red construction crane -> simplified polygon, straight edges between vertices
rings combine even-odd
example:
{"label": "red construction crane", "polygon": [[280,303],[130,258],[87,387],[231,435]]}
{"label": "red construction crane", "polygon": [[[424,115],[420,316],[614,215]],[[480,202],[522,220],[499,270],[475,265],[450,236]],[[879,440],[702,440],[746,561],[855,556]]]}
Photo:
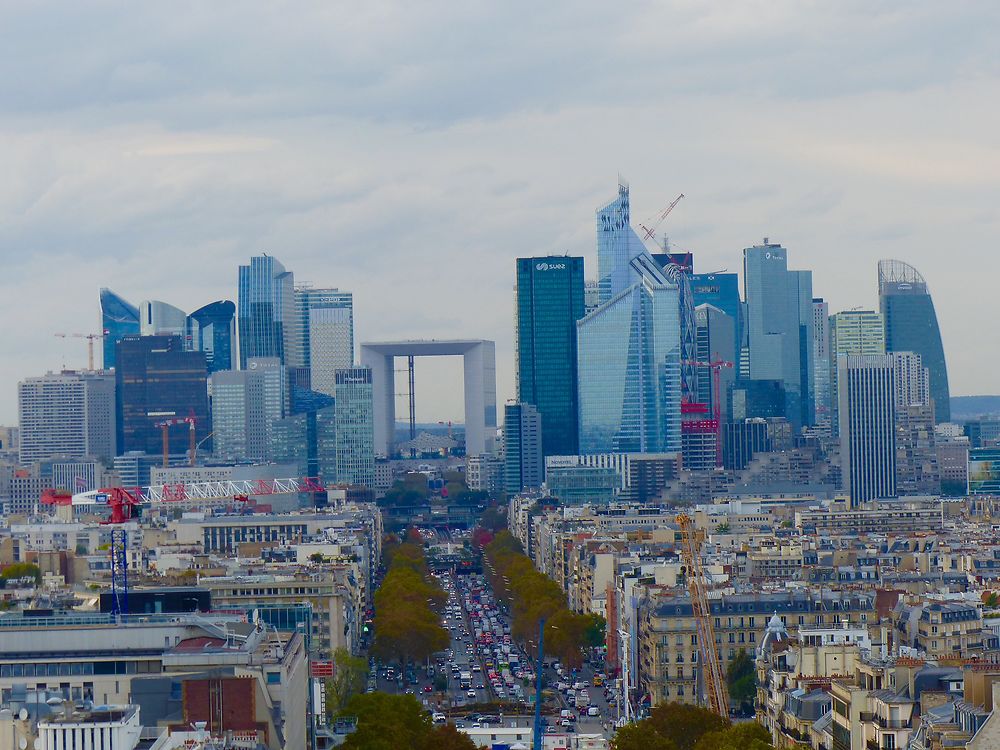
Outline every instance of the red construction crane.
{"label": "red construction crane", "polygon": [[174,418],[158,422],[154,425],[162,430],[163,468],[169,467],[169,428],[174,425],[183,424],[189,424],[189,465],[193,467],[196,448],[196,420],[193,416],[181,418]]}
{"label": "red construction crane", "polygon": [[85,338],[88,342],[88,370],[94,371],[94,341],[105,338],[105,332],[100,333],[55,333],[54,336],[62,338],[72,337],[75,338]]}
{"label": "red construction crane", "polygon": [[721,439],[721,369],[726,368],[734,368],[734,362],[722,360],[717,353],[714,360],[707,362],[696,360],[688,360],[683,363],[697,367],[709,368],[712,370],[713,384],[713,418],[716,423],[716,462],[718,467],[722,462]]}
{"label": "red construction crane", "polygon": [[643,232],[643,237],[644,241],[648,241],[653,238],[657,229],[660,225],[667,217],[684,196],[683,192],[654,218],[649,220],[651,226],[649,227],[643,224],[639,225]]}

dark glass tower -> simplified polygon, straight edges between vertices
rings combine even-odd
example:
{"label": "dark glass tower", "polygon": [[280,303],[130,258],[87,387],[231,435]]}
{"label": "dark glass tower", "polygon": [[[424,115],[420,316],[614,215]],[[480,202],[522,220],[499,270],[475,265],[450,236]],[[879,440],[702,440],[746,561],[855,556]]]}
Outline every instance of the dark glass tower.
{"label": "dark glass tower", "polygon": [[238,307],[239,352],[240,369],[245,369],[248,358],[277,357],[285,366],[295,367],[300,366],[301,350],[295,316],[294,281],[293,274],[286,271],[283,265],[273,257],[264,255],[250,258],[250,264],[239,266]]}
{"label": "dark glass tower", "polygon": [[116,366],[116,345],[123,337],[136,335],[140,334],[140,320],[138,308],[131,304],[109,289],[101,288],[100,294],[103,340],[103,369],[110,369]]}
{"label": "dark glass tower", "polygon": [[[167,420],[192,417],[196,420],[195,435],[198,442],[213,432],[209,413],[205,353],[185,350],[180,336],[130,336],[122,339],[117,345],[116,390],[116,426],[119,452],[139,451],[154,455],[162,452],[162,431],[156,424]],[[189,430],[186,424],[168,427],[170,455],[184,455],[189,449]],[[206,450],[211,450],[211,439],[203,444]]]}
{"label": "dark glass tower", "polygon": [[534,404],[542,417],[543,455],[575,455],[578,451],[577,425],[578,421],[576,321],[584,316],[584,262],[582,257],[551,256],[538,258],[521,258],[517,260],[517,384],[518,402]]}
{"label": "dark glass tower", "polygon": [[236,306],[231,300],[213,302],[191,313],[187,320],[187,334],[189,338],[189,348],[204,352],[208,373],[233,369],[234,365],[233,356],[235,334],[234,327]]}
{"label": "dark glass tower", "polygon": [[728,315],[734,322],[735,329],[733,346],[730,351],[717,351],[719,355],[732,362],[738,367],[740,351],[743,341],[743,308],[740,297],[738,273],[712,273],[708,274],[692,274],[690,280],[694,307],[707,304],[717,308]]}
{"label": "dark glass tower", "polygon": [[931,397],[934,404],[935,420],[940,423],[950,421],[950,395],[947,370],[942,341],[934,306],[924,278],[909,264],[896,260],[881,260],[878,266],[880,306],[885,328],[885,346],[887,352],[913,352],[921,355],[923,364],[929,371]]}

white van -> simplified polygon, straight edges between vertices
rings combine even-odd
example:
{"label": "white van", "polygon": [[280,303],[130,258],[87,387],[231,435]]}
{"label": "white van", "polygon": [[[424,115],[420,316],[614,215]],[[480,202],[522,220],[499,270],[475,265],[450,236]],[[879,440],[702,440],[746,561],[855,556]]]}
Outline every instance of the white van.
{"label": "white van", "polygon": [[445,714],[439,712],[435,712],[432,716],[432,723],[436,725],[447,724],[447,718]]}

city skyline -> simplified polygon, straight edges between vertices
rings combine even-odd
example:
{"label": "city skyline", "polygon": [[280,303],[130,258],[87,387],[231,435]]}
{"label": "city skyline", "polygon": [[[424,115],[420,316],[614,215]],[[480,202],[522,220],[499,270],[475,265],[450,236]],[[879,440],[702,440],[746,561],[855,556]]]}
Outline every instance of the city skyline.
{"label": "city skyline", "polygon": [[[599,6],[573,7],[574,36],[547,36],[571,17],[568,6],[547,9],[538,31],[514,23],[514,8],[469,9],[448,33],[434,10],[414,17],[400,8],[390,28],[368,15],[338,25],[318,7],[301,9],[300,33],[257,35],[276,26],[271,12],[250,4],[230,31],[227,67],[164,12],[152,8],[124,16],[66,7],[67,21],[86,17],[99,57],[82,55],[77,38],[56,43],[25,31],[47,24],[46,10],[7,11],[2,36],[23,69],[8,72],[0,150],[14,175],[0,202],[5,218],[0,240],[8,264],[1,312],[9,319],[31,308],[31,324],[10,329],[7,341],[20,355],[0,365],[0,422],[13,423],[19,379],[86,362],[85,341],[55,341],[53,332],[94,332],[99,317],[92,296],[104,285],[135,301],[160,298],[189,311],[210,299],[235,299],[235,266],[262,251],[273,253],[302,280],[354,291],[357,341],[457,335],[497,340],[499,399],[514,395],[511,271],[514,257],[567,253],[586,257],[588,279],[597,277],[592,212],[612,196],[618,171],[632,181],[634,226],[655,215],[682,190],[686,196],[661,228],[679,247],[695,251],[699,271],[739,268],[741,250],[768,236],[791,251],[797,268],[813,270],[815,293],[835,312],[857,306],[877,310],[876,262],[895,257],[922,271],[934,295],[954,395],[992,392],[992,353],[982,354],[966,320],[984,312],[978,299],[991,300],[988,274],[970,274],[995,233],[996,153],[993,105],[997,84],[988,29],[999,10],[985,3],[950,9],[925,4],[884,12],[853,4],[825,10],[822,26],[807,11],[778,3],[759,13],[737,6],[707,10],[677,5],[623,11],[610,21]],[[452,381],[437,387],[428,369],[420,419],[460,417]],[[261,66],[303,57],[292,88],[277,88]],[[392,54],[373,58],[364,39],[390,36]],[[55,291],[40,310],[30,279],[47,279]],[[496,33],[496,49],[519,49],[506,61],[476,42]],[[223,26],[224,11],[208,10],[203,24]],[[48,72],[75,67],[72,85]],[[479,85],[484,64],[491,73],[490,97]],[[457,383],[460,363],[443,369]],[[759,55],[761,45],[781,50],[781,55]]]}

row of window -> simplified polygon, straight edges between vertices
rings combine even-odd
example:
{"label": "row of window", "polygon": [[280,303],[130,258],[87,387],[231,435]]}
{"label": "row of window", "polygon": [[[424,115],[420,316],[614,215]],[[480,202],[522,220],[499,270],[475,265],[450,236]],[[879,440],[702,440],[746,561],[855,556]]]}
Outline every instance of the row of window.
{"label": "row of window", "polygon": [[160,661],[149,660],[135,661],[124,661],[58,662],[17,662],[0,664],[0,679],[9,679],[39,677],[49,677],[160,673],[163,669]]}

